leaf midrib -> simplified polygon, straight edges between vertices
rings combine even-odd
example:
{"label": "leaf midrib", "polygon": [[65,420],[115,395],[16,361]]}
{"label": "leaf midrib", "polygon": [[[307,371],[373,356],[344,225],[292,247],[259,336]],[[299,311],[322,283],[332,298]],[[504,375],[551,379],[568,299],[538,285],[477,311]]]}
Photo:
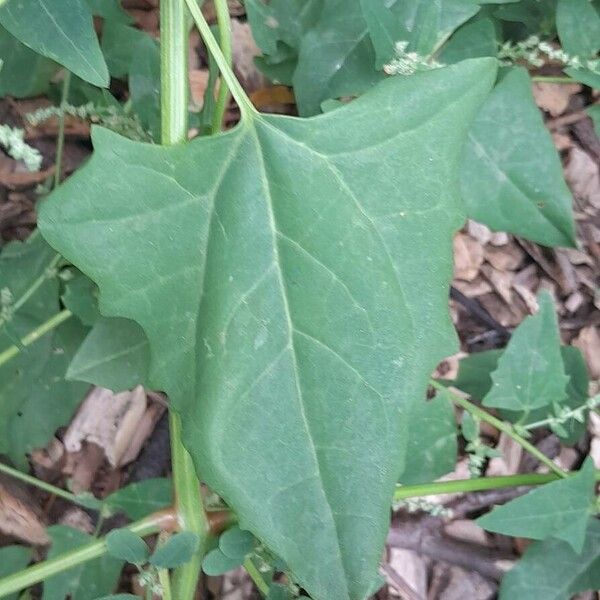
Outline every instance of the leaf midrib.
{"label": "leaf midrib", "polygon": [[344,576],[344,585],[347,597],[349,598],[348,575],[342,556],[341,541],[331,502],[329,498],[321,471],[319,456],[309,421],[306,414],[303,395],[300,383],[299,369],[294,339],[295,328],[292,321],[287,290],[281,268],[281,262],[279,250],[278,231],[273,206],[273,199],[270,187],[261,145],[255,125],[251,123],[248,128],[254,140],[261,174],[261,181],[265,196],[269,219],[277,278],[280,288],[288,333],[290,355],[292,359],[294,376],[294,382],[297,394],[299,410],[310,445],[311,452],[313,456],[317,472],[316,472],[335,533],[336,539],[337,558]]}

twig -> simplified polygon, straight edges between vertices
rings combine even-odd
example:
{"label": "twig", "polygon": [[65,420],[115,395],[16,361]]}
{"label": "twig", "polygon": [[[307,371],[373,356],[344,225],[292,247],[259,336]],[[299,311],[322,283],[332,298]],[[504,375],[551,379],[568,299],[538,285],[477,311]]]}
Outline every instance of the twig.
{"label": "twig", "polygon": [[383,564],[381,568],[391,581],[393,586],[401,595],[406,600],[425,600],[423,596],[422,596],[415,590],[410,585],[390,564]]}

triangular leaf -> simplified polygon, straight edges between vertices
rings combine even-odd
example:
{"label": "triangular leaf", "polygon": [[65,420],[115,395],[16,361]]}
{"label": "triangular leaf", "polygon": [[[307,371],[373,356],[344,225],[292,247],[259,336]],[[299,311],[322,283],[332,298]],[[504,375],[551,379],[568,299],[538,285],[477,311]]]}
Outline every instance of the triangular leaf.
{"label": "triangular leaf", "polygon": [[581,591],[600,589],[600,521],[594,518],[589,519],[584,546],[580,553],[574,552],[570,545],[561,540],[550,539],[532,544],[515,567],[504,576],[500,589],[500,600],[540,600],[568,600]]}
{"label": "triangular leaf", "polygon": [[595,497],[595,472],[593,460],[588,457],[578,473],[568,478],[544,485],[496,509],[477,520],[478,524],[485,529],[507,535],[524,537],[541,540],[551,536],[568,542],[576,553],[581,553],[585,540],[587,523],[592,512],[592,507]]}
{"label": "triangular leaf", "polygon": [[172,500],[172,486],[169,479],[159,478],[152,478],[138,482],[132,483],[110,494],[104,501],[104,507],[112,511],[123,511],[131,520],[139,520],[158,510],[168,507]]}
{"label": "triangular leaf", "polygon": [[152,349],[151,384],[166,391],[182,416],[184,440],[203,479],[235,509],[241,527],[252,532],[286,561],[297,580],[318,600],[364,599],[376,568],[387,531],[390,500],[404,461],[408,415],[413,402],[424,396],[430,372],[440,359],[454,351],[455,337],[447,310],[447,290],[451,275],[451,236],[464,220],[457,192],[458,159],[470,117],[489,89],[494,76],[495,60],[482,59],[406,78],[391,78],[351,104],[315,119],[254,115],[230,132],[168,149],[132,142],[98,128],[94,133],[95,156],[42,206],[39,222],[44,235],[99,286],[102,313],[135,319],[145,330]]}
{"label": "triangular leaf", "polygon": [[463,162],[461,185],[469,216],[496,230],[510,232],[548,246],[572,246],[574,242],[574,225],[572,213],[572,198],[564,180],[560,160],[533,98],[530,77],[524,68],[515,68],[508,72],[498,84],[481,109],[470,131]]}
{"label": "triangular leaf", "polygon": [[86,382],[118,392],[130,389],[146,382],[149,362],[149,343],[138,324],[128,319],[100,317],[77,351],[69,365],[66,375],[67,379]]}
{"label": "triangular leaf", "polygon": [[496,371],[492,374],[493,386],[483,400],[484,406],[525,411],[563,401],[566,397],[566,386],[569,379],[565,373],[560,351],[560,336],[552,298],[546,290],[539,295],[539,310],[537,314],[526,318],[515,331],[506,349],[500,357]]}
{"label": "triangular leaf", "polygon": [[558,0],[556,12],[556,25],[561,44],[566,52],[584,59],[593,57],[600,49],[600,6],[590,0]]}
{"label": "triangular leaf", "polygon": [[109,75],[93,25],[91,12],[85,0],[56,1],[52,0],[20,0],[7,2],[0,6],[0,24],[20,41],[38,53],[54,60],[91,84],[101,87],[108,87]]}

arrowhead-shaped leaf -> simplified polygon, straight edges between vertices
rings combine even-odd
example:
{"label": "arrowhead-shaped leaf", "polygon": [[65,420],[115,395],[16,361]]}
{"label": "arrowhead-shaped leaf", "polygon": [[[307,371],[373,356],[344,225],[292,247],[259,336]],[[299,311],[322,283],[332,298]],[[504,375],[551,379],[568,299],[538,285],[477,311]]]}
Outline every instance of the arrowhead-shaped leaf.
{"label": "arrowhead-shaped leaf", "polygon": [[20,0],[7,2],[0,6],[0,24],[24,44],[36,52],[58,62],[83,79],[96,86],[107,87],[109,82],[109,75],[93,25],[92,15],[85,0],[56,1],[48,0]]}
{"label": "arrowhead-shaped leaf", "polygon": [[498,360],[498,367],[492,375],[493,384],[491,390],[482,401],[485,406],[508,409],[514,411],[526,411],[555,403],[560,403],[567,397],[566,388],[569,379],[565,373],[560,348],[560,336],[552,298],[548,292],[542,292],[539,297],[539,310],[537,314],[526,318],[515,331],[506,349]]}
{"label": "arrowhead-shaped leaf", "polygon": [[569,543],[575,552],[580,553],[584,544],[587,524],[592,512],[592,507],[595,496],[595,471],[592,459],[588,458],[578,473],[568,478],[547,484],[492,511],[478,520],[478,524],[485,529],[503,534],[541,540],[550,537],[561,539]]}
{"label": "arrowhead-shaped leaf", "polygon": [[230,132],[168,149],[129,141],[105,130],[94,131],[94,157],[41,208],[40,223],[43,234],[99,286],[102,313],[135,319],[151,341],[151,385],[167,391],[183,419],[184,439],[202,478],[236,510],[241,527],[255,534],[286,561],[297,580],[318,600],[365,599],[387,534],[391,495],[402,467],[407,437],[407,418],[413,402],[423,397],[431,370],[440,359],[453,351],[455,338],[448,315],[447,294],[452,268],[451,237],[464,220],[458,192],[458,160],[470,119],[493,83],[495,62],[484,58],[408,78],[391,78],[360,99],[326,115],[307,120],[254,114]]}
{"label": "arrowhead-shaped leaf", "polygon": [[537,542],[529,546],[523,557],[503,578],[500,590],[500,600],[540,600],[568,600],[578,593],[588,590],[596,590],[600,588],[600,521],[595,518],[589,518],[585,541],[582,552],[577,553],[564,541],[550,538],[542,542]]}
{"label": "arrowhead-shaped leaf", "polygon": [[500,81],[479,112],[469,134],[462,171],[461,185],[469,216],[496,230],[507,231],[549,246],[571,246],[574,242],[574,224],[572,214],[572,198],[564,180],[560,160],[533,98],[530,77],[523,68],[512,70]]}

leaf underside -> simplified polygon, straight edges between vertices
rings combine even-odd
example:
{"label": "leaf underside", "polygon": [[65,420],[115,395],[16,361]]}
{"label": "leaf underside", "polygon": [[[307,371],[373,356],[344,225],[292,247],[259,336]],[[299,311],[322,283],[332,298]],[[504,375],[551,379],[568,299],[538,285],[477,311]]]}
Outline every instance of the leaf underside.
{"label": "leaf underside", "polygon": [[389,79],[350,105],[314,119],[256,115],[227,133],[169,149],[132,142],[99,128],[93,132],[95,151],[91,161],[42,205],[39,224],[48,241],[99,285],[102,314],[132,318],[142,326],[151,343],[151,384],[168,392],[184,423],[184,440],[202,477],[237,512],[242,528],[251,531],[287,562],[295,578],[317,600],[365,599],[372,583],[388,526],[390,498],[402,468],[407,436],[406,417],[414,401],[422,399],[431,370],[440,359],[454,350],[455,340],[447,309],[447,293],[452,271],[451,237],[465,219],[458,195],[458,159],[470,120],[493,82],[496,61],[482,59],[404,79]]}

